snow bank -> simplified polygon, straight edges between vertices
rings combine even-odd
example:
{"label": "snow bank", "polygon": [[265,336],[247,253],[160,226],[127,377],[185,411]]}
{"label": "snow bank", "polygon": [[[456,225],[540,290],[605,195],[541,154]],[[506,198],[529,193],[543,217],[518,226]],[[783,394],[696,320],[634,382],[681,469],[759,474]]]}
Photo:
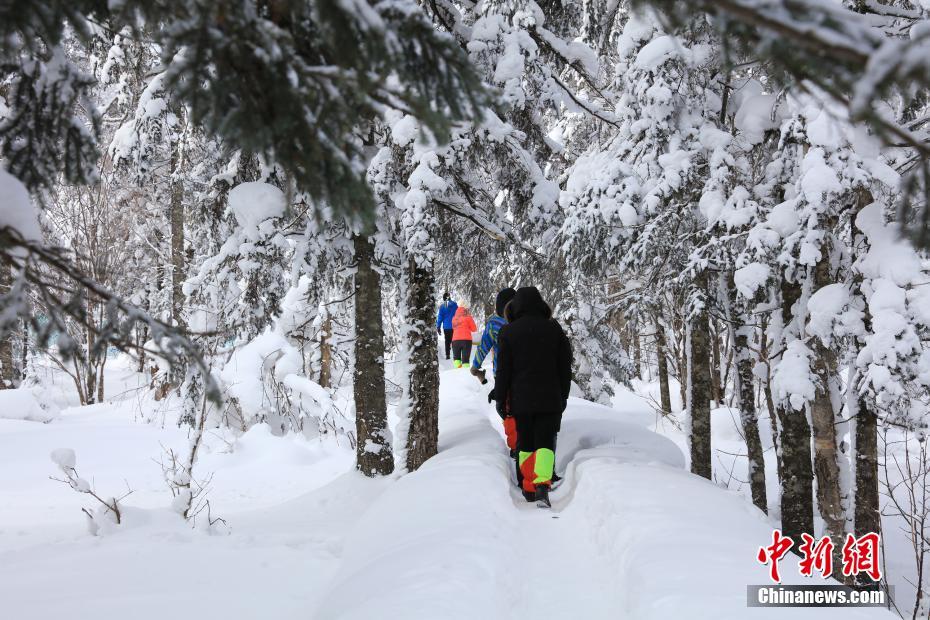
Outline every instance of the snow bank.
{"label": "snow bank", "polygon": [[19,388],[15,389],[0,390],[0,418],[15,420],[25,420],[44,423],[52,420],[58,416],[58,410],[50,404],[41,401],[34,390],[30,388]]}

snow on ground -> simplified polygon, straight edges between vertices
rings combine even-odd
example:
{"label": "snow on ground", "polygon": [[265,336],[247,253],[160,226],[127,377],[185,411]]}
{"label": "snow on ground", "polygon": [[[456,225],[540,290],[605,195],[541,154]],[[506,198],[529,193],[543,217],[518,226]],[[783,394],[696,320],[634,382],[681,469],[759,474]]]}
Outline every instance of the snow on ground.
{"label": "snow on ground", "polygon": [[[140,423],[135,392],[121,390],[119,379],[128,375],[125,367],[110,368],[113,390],[127,397],[112,404],[65,408],[59,418],[49,424],[0,419],[0,538],[0,617],[43,620],[55,618],[92,619],[193,617],[234,619],[275,618],[303,618],[318,598],[340,549],[342,537],[363,509],[390,482],[368,480],[352,471],[354,452],[329,440],[310,441],[299,437],[273,437],[266,428],[258,425],[240,438],[210,433],[198,471],[213,476],[209,496],[214,514],[228,521],[230,535],[211,535],[190,528],[168,509],[170,495],[157,462],[163,446],[186,446],[186,433],[175,426]],[[78,472],[99,491],[118,496],[131,487],[125,523],[115,534],[99,538],[88,535],[80,507],[93,504],[49,476],[59,474],[49,453],[64,446],[76,452]]]}
{"label": "snow on ground", "polygon": [[[420,469],[397,482],[373,504],[349,537],[337,576],[313,617],[320,619],[404,618],[485,619],[522,617],[545,618],[732,618],[779,617],[789,612],[793,618],[888,618],[884,610],[796,609],[749,609],[746,605],[746,585],[767,583],[767,569],[754,560],[758,547],[771,541],[772,524],[740,495],[684,472],[685,457],[673,442],[646,429],[653,421],[652,412],[641,407],[621,412],[572,398],[568,406],[557,448],[557,468],[566,478],[552,494],[552,512],[525,503],[512,483],[511,463],[501,442],[496,415],[483,401],[484,391],[464,372],[445,371],[440,392],[441,452]],[[791,571],[790,559],[782,569],[784,583],[810,583]]]}
{"label": "snow on ground", "polygon": [[[486,390],[465,371],[442,370],[440,453],[416,472],[397,479],[368,480],[352,471],[353,452],[330,441],[274,436],[260,426],[238,438],[211,434],[199,471],[213,474],[210,496],[214,512],[228,521],[229,534],[212,535],[188,527],[166,509],[170,499],[156,462],[162,445],[183,446],[186,433],[171,425],[143,423],[136,409],[149,407],[136,396],[89,407],[68,407],[50,424],[0,418],[0,540],[0,595],[5,617],[99,619],[124,617],[289,618],[485,619],[504,618],[750,618],[759,617],[888,618],[881,610],[767,610],[746,608],[746,585],[767,583],[766,568],[755,562],[756,549],[770,540],[772,524],[743,497],[685,472],[685,457],[676,442],[648,430],[656,421],[647,401],[628,392],[619,399],[622,412],[572,398],[558,439],[557,468],[566,479],[554,492],[551,512],[526,504],[512,483],[514,472],[502,440],[499,420],[485,400]],[[78,509],[86,498],[47,478],[56,472],[48,454],[61,446],[75,449],[79,473],[109,495],[131,486],[125,524],[108,536],[90,537]],[[788,562],[781,566],[786,583],[802,582]],[[108,371],[129,380],[130,373],[118,366]]]}
{"label": "snow on ground", "polygon": [[[714,481],[717,485],[741,494],[747,503],[751,503],[745,442],[742,432],[739,409],[723,406],[712,410],[712,459]],[[657,382],[634,381],[634,392],[618,387],[612,404],[619,412],[639,411],[646,421],[646,427],[675,442],[689,464],[687,441],[680,414],[682,408],[678,383],[672,379],[670,389],[674,415],[662,418],[658,413],[660,396]],[[896,600],[905,611],[912,608],[916,590],[910,581],[917,572],[911,541],[901,518],[893,516],[894,509],[883,494],[883,552],[885,577],[892,586]],[[773,446],[771,420],[764,410],[759,415],[759,430],[765,458],[767,495],[771,527],[777,526],[780,518],[780,502],[776,455]],[[889,455],[896,455],[901,463],[905,462],[902,443],[889,448]],[[816,535],[823,535],[823,523],[818,514],[815,518]],[[893,483],[897,483],[901,477],[890,463],[889,475]],[[901,431],[892,430],[889,435],[892,441],[902,439]],[[846,434],[840,439],[847,447],[852,439]]]}

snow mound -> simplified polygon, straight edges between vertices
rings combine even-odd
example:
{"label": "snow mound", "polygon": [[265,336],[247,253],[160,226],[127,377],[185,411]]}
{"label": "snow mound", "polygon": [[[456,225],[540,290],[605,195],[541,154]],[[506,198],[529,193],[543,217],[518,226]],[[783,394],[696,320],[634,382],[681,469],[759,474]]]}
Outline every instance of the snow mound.
{"label": "snow mound", "polygon": [[30,388],[19,388],[15,389],[0,390],[0,419],[23,420],[46,423],[58,417],[58,410],[52,406],[41,401],[34,390]]}
{"label": "snow mound", "polygon": [[60,469],[65,470],[74,469],[76,465],[76,455],[74,450],[69,448],[57,448],[50,453],[50,457],[53,463],[57,465]]}
{"label": "snow mound", "polygon": [[259,416],[268,408],[273,406],[272,395],[268,393],[265,382],[266,378],[280,379],[300,368],[299,353],[282,335],[269,331],[258,336],[235,352],[220,372],[220,377],[229,387],[229,392],[238,402],[244,414],[248,416]]}

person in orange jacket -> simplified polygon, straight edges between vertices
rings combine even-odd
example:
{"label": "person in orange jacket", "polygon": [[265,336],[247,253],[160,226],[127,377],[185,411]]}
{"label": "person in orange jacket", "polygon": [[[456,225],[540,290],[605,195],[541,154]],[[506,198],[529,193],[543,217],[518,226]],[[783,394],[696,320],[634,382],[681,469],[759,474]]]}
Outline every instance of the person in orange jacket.
{"label": "person in orange jacket", "polygon": [[452,345],[453,363],[455,368],[470,368],[470,363],[472,343],[472,335],[477,330],[477,326],[473,318],[465,307],[461,306],[457,309],[452,321],[453,329]]}

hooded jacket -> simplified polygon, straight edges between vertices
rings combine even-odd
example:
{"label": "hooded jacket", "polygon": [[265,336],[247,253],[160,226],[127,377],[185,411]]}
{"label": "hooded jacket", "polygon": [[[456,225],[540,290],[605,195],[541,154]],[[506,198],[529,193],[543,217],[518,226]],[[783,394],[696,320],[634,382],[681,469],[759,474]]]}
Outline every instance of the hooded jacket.
{"label": "hooded jacket", "polygon": [[451,330],[453,327],[452,322],[455,314],[458,308],[456,302],[449,299],[450,300],[444,300],[439,307],[436,324],[437,329],[441,327],[445,330]]}
{"label": "hooded jacket", "polygon": [[453,334],[453,341],[467,340],[471,342],[473,332],[477,331],[477,326],[466,308],[460,306],[456,311],[452,320]]}
{"label": "hooded jacket", "polygon": [[516,415],[560,413],[564,410],[570,387],[572,358],[571,345],[559,323],[552,318],[551,310],[535,287],[520,288],[507,308],[508,322],[499,332],[496,382],[494,391],[499,407],[509,399],[509,412]]}

